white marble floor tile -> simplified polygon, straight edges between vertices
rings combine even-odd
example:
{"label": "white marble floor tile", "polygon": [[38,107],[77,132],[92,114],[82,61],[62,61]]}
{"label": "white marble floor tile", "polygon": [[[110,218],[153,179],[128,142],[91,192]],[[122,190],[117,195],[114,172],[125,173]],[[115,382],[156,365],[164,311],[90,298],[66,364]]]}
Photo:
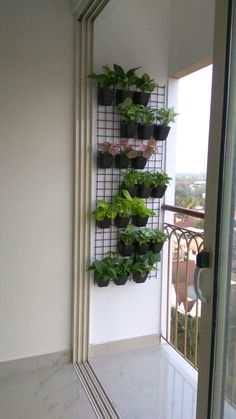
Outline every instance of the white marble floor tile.
{"label": "white marble floor tile", "polygon": [[171,348],[171,350],[165,345],[160,345],[159,347],[150,349],[144,349],[116,354],[103,356],[90,359],[90,362],[94,370],[122,418],[123,419],[195,419],[196,413],[197,373],[190,365],[184,365],[185,361]]}
{"label": "white marble floor tile", "polygon": [[0,419],[95,419],[96,417],[72,365],[63,365],[45,368],[24,373],[20,373],[3,377],[0,377]]}

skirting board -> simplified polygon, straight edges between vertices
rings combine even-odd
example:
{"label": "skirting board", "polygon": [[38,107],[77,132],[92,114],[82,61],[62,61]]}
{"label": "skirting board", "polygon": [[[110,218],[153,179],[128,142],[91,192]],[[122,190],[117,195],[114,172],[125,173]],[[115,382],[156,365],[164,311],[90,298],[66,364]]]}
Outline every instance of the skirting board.
{"label": "skirting board", "polygon": [[131,350],[148,348],[153,347],[159,345],[160,341],[160,335],[156,334],[153,335],[149,335],[138,337],[122,340],[110,342],[94,345],[90,345],[89,350],[89,359],[97,356],[107,355],[109,354],[123,352]]}
{"label": "skirting board", "polygon": [[72,353],[71,349],[69,349],[64,351],[36,356],[1,362],[0,363],[0,376],[6,375],[33,370],[50,366],[58,365],[72,362]]}

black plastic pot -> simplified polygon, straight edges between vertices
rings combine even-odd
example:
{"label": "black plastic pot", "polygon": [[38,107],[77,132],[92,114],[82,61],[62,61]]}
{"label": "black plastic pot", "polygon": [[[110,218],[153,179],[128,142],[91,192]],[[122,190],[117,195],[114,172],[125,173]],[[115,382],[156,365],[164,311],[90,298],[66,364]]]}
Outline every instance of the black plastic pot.
{"label": "black plastic pot", "polygon": [[98,91],[98,104],[104,106],[108,106],[112,105],[114,98],[114,91],[110,89],[105,89],[99,88]]}
{"label": "black plastic pot", "polygon": [[113,163],[113,156],[111,154],[107,153],[105,153],[99,152],[97,158],[97,165],[99,168],[106,169],[111,168]]}
{"label": "black plastic pot", "polygon": [[137,133],[138,139],[148,139],[153,138],[154,126],[155,125],[150,126],[145,124],[138,124],[138,131],[137,129],[138,135]]}
{"label": "black plastic pot", "polygon": [[142,255],[146,254],[149,249],[149,245],[147,244],[140,245],[139,243],[135,243],[135,253],[140,254],[138,255]]}
{"label": "black plastic pot", "polygon": [[154,125],[154,136],[155,140],[160,141],[165,141],[167,139],[170,129],[170,127],[164,127],[160,125]]}
{"label": "black plastic pot", "polygon": [[143,198],[148,198],[150,196],[152,188],[151,187],[143,186],[145,185],[140,185],[138,188],[138,197]]}
{"label": "black plastic pot", "polygon": [[132,138],[136,136],[137,130],[137,125],[135,124],[128,124],[124,122],[121,122],[120,129],[120,137],[123,138]]}
{"label": "black plastic pot", "polygon": [[128,157],[126,155],[118,154],[115,157],[115,167],[121,169],[127,169],[129,166],[130,161]]}
{"label": "black plastic pot", "polygon": [[162,251],[163,245],[165,243],[161,243],[155,242],[157,243],[151,243],[149,247],[150,250],[154,253],[160,253],[161,249]]}
{"label": "black plastic pot", "polygon": [[111,224],[111,218],[104,218],[104,219],[100,221],[101,220],[96,220],[96,225],[100,228],[104,229],[106,228],[110,228]]}
{"label": "black plastic pot", "polygon": [[150,99],[150,93],[146,92],[135,92],[134,96],[133,101],[134,104],[138,104],[142,105],[147,106]]}
{"label": "black plastic pot", "polygon": [[118,89],[116,91],[116,105],[118,105],[124,101],[127,97],[131,97],[132,99],[133,100],[135,92],[133,91],[129,91]]}
{"label": "black plastic pot", "polygon": [[121,278],[117,278],[113,280],[114,284],[119,286],[121,285],[125,285],[128,279],[128,275],[127,277]]}
{"label": "black plastic pot", "polygon": [[126,245],[121,241],[119,242],[118,243],[117,248],[120,255],[125,257],[127,256],[131,256],[134,252],[134,246],[132,245],[128,246]]}
{"label": "black plastic pot", "polygon": [[138,215],[133,215],[132,218],[132,223],[133,225],[138,227],[142,227],[146,226],[149,217],[148,216],[142,217]]}
{"label": "black plastic pot", "polygon": [[116,226],[116,227],[120,228],[124,228],[127,227],[130,221],[130,217],[123,217],[117,216],[114,221]]}
{"label": "black plastic pot", "polygon": [[151,191],[151,196],[154,198],[162,198],[164,195],[167,188],[167,185],[164,186],[154,187],[153,187]]}
{"label": "black plastic pot", "polygon": [[139,156],[131,160],[131,166],[136,169],[144,169],[145,166],[147,162],[147,159],[142,156]]}
{"label": "black plastic pot", "polygon": [[128,191],[131,196],[132,197],[133,197],[137,196],[138,188],[138,186],[132,186],[134,187],[128,186],[127,186],[123,183],[122,182],[121,189],[126,190]]}
{"label": "black plastic pot", "polygon": [[102,279],[97,276],[97,272],[95,272],[94,275],[94,281],[97,285],[99,287],[107,287],[109,285],[110,281],[109,279]]}
{"label": "black plastic pot", "polygon": [[146,280],[148,276],[148,273],[145,274],[145,276],[141,276],[141,274],[139,273],[133,273],[133,281],[137,283],[144,283]]}

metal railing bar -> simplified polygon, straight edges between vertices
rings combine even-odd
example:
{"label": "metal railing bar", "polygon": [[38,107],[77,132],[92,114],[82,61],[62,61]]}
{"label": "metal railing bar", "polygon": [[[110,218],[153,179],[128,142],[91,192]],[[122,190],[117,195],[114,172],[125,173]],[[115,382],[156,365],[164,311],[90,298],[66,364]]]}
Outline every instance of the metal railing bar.
{"label": "metal railing bar", "polygon": [[205,217],[205,213],[203,212],[193,210],[181,207],[164,204],[163,204],[161,208],[164,210],[177,213],[186,215],[201,219],[204,219]]}

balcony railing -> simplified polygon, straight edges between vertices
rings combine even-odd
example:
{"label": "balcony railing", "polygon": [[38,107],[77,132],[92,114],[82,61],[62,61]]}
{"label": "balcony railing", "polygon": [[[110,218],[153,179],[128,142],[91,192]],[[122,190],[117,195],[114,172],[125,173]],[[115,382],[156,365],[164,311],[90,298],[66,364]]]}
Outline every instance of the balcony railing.
{"label": "balcony railing", "polygon": [[[199,335],[201,312],[201,303],[197,298],[194,289],[193,282],[196,263],[196,255],[203,249],[204,243],[204,234],[203,229],[196,228],[196,220],[204,220],[204,213],[168,205],[163,205],[163,210],[172,212],[176,214],[173,224],[169,223],[164,223],[164,230],[168,237],[168,248],[166,253],[164,269],[165,269],[166,286],[164,295],[166,299],[165,303],[166,311],[165,329],[161,336],[184,357],[189,362],[197,369],[198,365],[198,357]],[[233,320],[230,329],[229,341],[227,358],[226,379],[226,390],[225,388],[226,399],[235,410],[236,406],[236,333],[235,320]],[[235,307],[236,285],[236,276],[233,272],[232,280],[235,285],[231,297],[231,307]],[[189,227],[184,226],[189,223]],[[236,262],[234,267],[236,272]]]}
{"label": "balcony railing", "polygon": [[[204,213],[198,213],[198,212],[182,208],[170,206],[164,206],[165,210],[173,212],[180,215],[179,223],[177,223],[177,217],[175,217],[175,224],[165,223],[164,230],[168,237],[168,245],[167,260],[165,266],[167,270],[167,280],[166,295],[167,300],[165,304],[166,310],[166,318],[164,339],[180,352],[184,358],[197,368],[198,362],[199,326],[201,314],[201,303],[197,298],[194,289],[193,282],[196,263],[196,257],[203,247],[204,235],[202,229],[191,227],[191,224],[194,226],[194,220],[204,218]],[[188,223],[190,227],[184,227]]]}

